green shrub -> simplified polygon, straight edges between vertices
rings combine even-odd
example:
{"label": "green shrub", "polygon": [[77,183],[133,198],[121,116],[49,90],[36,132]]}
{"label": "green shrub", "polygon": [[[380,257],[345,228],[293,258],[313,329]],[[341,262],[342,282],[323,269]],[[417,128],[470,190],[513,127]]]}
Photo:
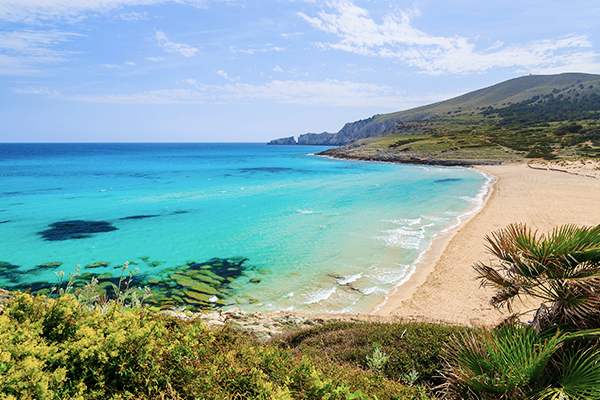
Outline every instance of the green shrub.
{"label": "green shrub", "polygon": [[246,334],[227,328],[210,328],[198,321],[188,321],[152,312],[140,307],[127,307],[116,301],[107,307],[90,307],[77,301],[71,294],[65,293],[57,299],[18,293],[4,307],[0,316],[0,399],[240,399],[347,399],[427,399],[423,389],[408,387],[379,375],[343,364],[323,363],[316,357],[296,353],[286,349],[262,344]]}
{"label": "green shrub", "polygon": [[380,343],[380,348],[389,358],[382,368],[383,373],[388,379],[403,380],[405,375],[419,376],[412,383],[434,386],[442,383],[439,373],[444,364],[441,355],[442,350],[455,334],[471,330],[466,328],[435,324],[417,323],[404,323],[337,322],[292,334],[282,339],[280,346],[294,348],[297,352],[319,355],[317,357],[339,363],[343,362],[366,369],[370,369],[368,362],[373,356],[373,343]]}

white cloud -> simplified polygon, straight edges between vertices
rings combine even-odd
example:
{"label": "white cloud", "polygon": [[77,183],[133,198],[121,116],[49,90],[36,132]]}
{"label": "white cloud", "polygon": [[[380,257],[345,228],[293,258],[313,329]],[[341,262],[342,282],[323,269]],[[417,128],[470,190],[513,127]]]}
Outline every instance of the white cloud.
{"label": "white cloud", "polygon": [[116,64],[101,64],[102,67],[109,68],[120,68],[120,66]]}
{"label": "white cloud", "polygon": [[26,29],[24,30],[9,32],[0,32],[0,74],[9,75],[33,75],[40,72],[38,68],[42,64],[60,63],[66,61],[69,56],[76,53],[68,51],[60,51],[50,48],[60,43],[70,41],[73,37],[84,36],[79,34],[52,30],[47,31]]}
{"label": "white cloud", "polygon": [[230,46],[230,50],[234,53],[239,52],[252,55],[256,53],[265,53],[271,51],[275,51],[279,52],[284,51],[287,49],[284,47],[274,46],[273,44],[269,43],[264,48],[260,48],[238,49],[234,48],[236,47]]}
{"label": "white cloud", "polygon": [[165,59],[162,57],[148,57],[145,59],[151,61],[155,62],[162,61]]}
{"label": "white cloud", "polygon": [[598,70],[600,64],[595,60],[599,57],[591,49],[591,44],[585,36],[574,35],[553,40],[536,41],[524,44],[514,44],[506,46],[501,41],[484,51],[477,51],[475,45],[469,39],[457,36],[451,37],[433,36],[412,27],[411,19],[420,13],[415,9],[385,16],[380,24],[370,16],[368,11],[355,5],[349,0],[338,0],[327,3],[334,12],[320,11],[315,17],[299,12],[300,16],[314,27],[324,32],[338,37],[339,41],[331,43],[316,43],[319,48],[340,50],[366,56],[376,56],[393,59],[419,69],[424,73],[433,75],[450,74],[465,74],[481,72],[500,67],[516,67],[530,70],[559,68],[568,66],[572,58],[587,58],[586,66]]}
{"label": "white cloud", "polygon": [[274,70],[272,71],[279,72],[284,72],[284,70],[278,65],[272,69]]}
{"label": "white cloud", "polygon": [[127,61],[128,62],[123,62],[127,65],[132,66],[136,66],[136,63]]}
{"label": "white cloud", "polygon": [[131,12],[127,13],[123,13],[117,16],[121,19],[129,22],[148,19],[148,13],[146,12],[142,13],[136,12]]}
{"label": "white cloud", "polygon": [[178,43],[171,42],[167,37],[162,31],[156,31],[156,38],[159,44],[168,52],[177,52],[186,57],[192,57],[199,50],[186,44]]}
{"label": "white cloud", "polygon": [[226,79],[233,82],[234,81],[239,81],[240,79],[240,77],[232,78],[229,77],[227,73],[221,70],[220,70],[216,72],[219,76],[221,76]]}

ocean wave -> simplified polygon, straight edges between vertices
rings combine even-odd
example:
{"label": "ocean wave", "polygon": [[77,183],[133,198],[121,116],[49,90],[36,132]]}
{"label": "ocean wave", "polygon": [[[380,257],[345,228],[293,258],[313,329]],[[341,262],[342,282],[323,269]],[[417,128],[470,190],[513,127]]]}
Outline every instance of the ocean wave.
{"label": "ocean wave", "polygon": [[392,223],[400,225],[404,225],[411,226],[421,223],[421,217],[413,219],[399,219],[389,220],[385,220],[382,222]]}
{"label": "ocean wave", "polygon": [[334,287],[330,289],[326,289],[318,290],[312,293],[303,304],[311,304],[318,303],[324,300],[327,300],[332,294],[336,292],[337,289],[338,288]]}
{"label": "ocean wave", "polygon": [[426,216],[428,215],[421,217],[429,221],[433,221],[435,222],[447,220],[447,218],[431,216]]}
{"label": "ocean wave", "polygon": [[412,230],[404,228],[395,229],[384,231],[384,233],[387,233],[387,236],[381,236],[377,238],[383,242],[387,247],[393,247],[402,248],[410,250],[419,249],[419,248],[424,237],[424,232],[420,229],[416,230]]}
{"label": "ocean wave", "polygon": [[397,264],[395,268],[391,269],[377,269],[367,276],[365,276],[383,284],[394,284],[400,280],[406,275],[406,271],[409,269],[409,265]]}
{"label": "ocean wave", "polygon": [[338,284],[343,285],[354,282],[358,279],[362,277],[361,273],[350,276],[348,276],[338,279]]}
{"label": "ocean wave", "polygon": [[377,286],[373,286],[362,290],[362,293],[365,295],[369,295],[375,293],[387,293],[387,290],[384,289]]}

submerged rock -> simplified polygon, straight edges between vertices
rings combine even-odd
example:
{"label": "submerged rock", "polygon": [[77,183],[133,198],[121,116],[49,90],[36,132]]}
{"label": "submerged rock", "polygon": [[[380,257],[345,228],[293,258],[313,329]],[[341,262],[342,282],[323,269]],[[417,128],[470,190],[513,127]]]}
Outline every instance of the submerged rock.
{"label": "submerged rock", "polygon": [[45,241],[57,241],[71,239],[90,238],[94,233],[108,232],[116,230],[118,229],[108,222],[104,221],[94,221],[72,220],[70,221],[61,221],[50,224],[50,229],[38,232],[38,233]]}
{"label": "submerged rock", "polygon": [[97,261],[97,262],[90,264],[88,264],[84,267],[89,268],[96,268],[107,267],[110,263],[111,262],[103,261]]}
{"label": "submerged rock", "polygon": [[[248,258],[238,257],[231,258],[214,258],[200,263],[188,260],[186,264],[165,269],[157,273],[150,274],[136,273],[130,276],[126,272],[122,278],[118,273],[114,275],[109,272],[98,273],[88,272],[81,273],[75,280],[73,284],[75,291],[80,290],[94,278],[98,281],[96,285],[102,295],[110,299],[116,296],[116,288],[120,286],[122,292],[131,287],[142,288],[148,286],[152,292],[152,296],[145,301],[150,305],[160,308],[185,308],[193,310],[202,309],[213,309],[235,304],[259,303],[258,299],[247,296],[240,299],[236,294],[234,282],[241,276],[247,276],[245,271],[252,268],[246,265]],[[20,267],[7,262],[0,262],[0,271],[5,281],[10,280],[12,284],[6,284],[7,289],[24,291],[28,290],[33,293],[48,294],[58,283],[44,281],[25,283],[20,283],[19,276],[28,271],[17,271]],[[111,264],[107,261],[98,261],[86,266],[86,268],[104,268]],[[44,268],[57,267],[63,264],[59,260],[43,264]],[[138,257],[150,265],[150,257]],[[63,289],[66,285],[66,279],[60,284]],[[259,283],[260,279],[254,277],[253,282]],[[121,268],[120,264],[114,268]],[[54,289],[52,296],[56,293]]]}
{"label": "submerged rock", "polygon": [[120,220],[134,220],[152,218],[158,217],[161,215],[133,215],[135,216],[131,216],[120,218]]}

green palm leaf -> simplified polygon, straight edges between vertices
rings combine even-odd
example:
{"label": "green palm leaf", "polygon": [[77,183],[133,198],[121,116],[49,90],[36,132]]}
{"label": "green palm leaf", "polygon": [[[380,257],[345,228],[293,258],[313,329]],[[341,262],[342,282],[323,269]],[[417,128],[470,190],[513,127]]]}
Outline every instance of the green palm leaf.
{"label": "green palm leaf", "polygon": [[[499,308],[506,307],[511,313],[514,301],[524,296],[532,297],[541,300],[540,308],[545,307],[544,312],[535,314],[543,317],[550,323],[571,323],[584,328],[600,326],[600,225],[595,227],[578,227],[574,225],[566,225],[553,229],[547,236],[538,234],[523,224],[513,224],[486,237],[488,251],[498,258],[498,263],[488,265],[479,263],[474,266],[482,285],[493,287],[497,291],[490,301],[493,306]],[[534,326],[541,326],[539,320],[534,320]]]}
{"label": "green palm leaf", "polygon": [[540,393],[538,398],[541,400],[551,399],[594,400],[600,400],[600,352],[591,348],[580,350],[576,348],[572,348],[564,353],[563,358],[561,374],[557,381],[556,386],[545,390]]}

